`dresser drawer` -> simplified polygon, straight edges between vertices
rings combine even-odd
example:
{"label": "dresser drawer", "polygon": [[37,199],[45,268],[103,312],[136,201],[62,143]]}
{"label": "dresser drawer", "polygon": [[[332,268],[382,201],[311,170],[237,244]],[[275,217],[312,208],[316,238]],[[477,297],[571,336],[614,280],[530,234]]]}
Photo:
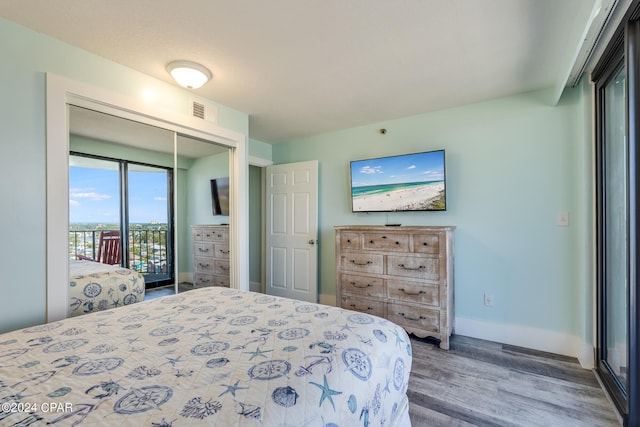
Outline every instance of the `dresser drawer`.
{"label": "dresser drawer", "polygon": [[203,241],[204,239],[205,230],[201,228],[193,228],[192,231],[192,239],[194,242]]}
{"label": "dresser drawer", "polygon": [[195,242],[193,246],[194,250],[193,252],[194,257],[214,257],[214,246],[212,243],[200,242]]}
{"label": "dresser drawer", "polygon": [[219,275],[215,275],[213,279],[214,281],[214,286],[225,287],[229,287],[230,285],[230,279],[228,275],[224,276]]}
{"label": "dresser drawer", "polygon": [[438,281],[440,278],[440,261],[438,257],[418,256],[401,256],[389,255],[387,258],[387,274],[395,276],[399,276],[408,277],[421,280],[427,280]]}
{"label": "dresser drawer", "polygon": [[214,273],[214,260],[210,257],[194,257],[194,268],[196,272]]}
{"label": "dresser drawer", "polygon": [[356,296],[365,296],[378,298],[382,298],[385,296],[384,287],[384,279],[377,277],[373,277],[345,274],[341,274],[340,277],[341,292],[347,294],[353,294]]}
{"label": "dresser drawer", "polygon": [[394,251],[405,252],[409,252],[409,234],[399,233],[363,233],[363,249],[374,250]]}
{"label": "dresser drawer", "polygon": [[194,275],[195,286],[214,286],[229,287],[229,281],[230,283],[229,277],[211,274],[200,273],[196,272]]}
{"label": "dresser drawer", "polygon": [[351,253],[343,254],[340,258],[340,269],[344,271],[378,274],[383,274],[383,255],[357,252],[358,253]]}
{"label": "dresser drawer", "polygon": [[211,230],[205,230],[204,233],[203,240],[209,242],[224,242],[228,240],[227,236],[229,232],[225,229],[215,229]]}
{"label": "dresser drawer", "polygon": [[387,306],[387,319],[397,324],[409,329],[416,329],[429,332],[440,333],[440,311],[430,309],[423,307],[400,304],[389,302]]}
{"label": "dresser drawer", "polygon": [[381,317],[384,317],[384,302],[371,300],[350,296],[343,296],[341,302],[341,307],[347,309],[361,312]]}
{"label": "dresser drawer", "polygon": [[230,250],[227,244],[216,244],[214,245],[215,251],[215,258],[224,259],[229,259]]}
{"label": "dresser drawer", "polygon": [[213,260],[213,262],[214,266],[214,270],[213,270],[215,274],[223,275],[227,275],[227,277],[230,273],[230,264],[228,260],[222,260],[217,259]]}
{"label": "dresser drawer", "polygon": [[387,280],[387,286],[388,298],[400,302],[406,302],[420,304],[424,304],[438,308],[440,304],[439,291],[439,286],[436,285],[414,282],[394,280]]}
{"label": "dresser drawer", "polygon": [[341,234],[340,247],[342,250],[353,249],[361,249],[361,234],[353,232],[344,232]]}
{"label": "dresser drawer", "polygon": [[440,250],[440,234],[415,234],[413,237],[413,242],[414,252],[419,253],[435,254],[439,254]]}

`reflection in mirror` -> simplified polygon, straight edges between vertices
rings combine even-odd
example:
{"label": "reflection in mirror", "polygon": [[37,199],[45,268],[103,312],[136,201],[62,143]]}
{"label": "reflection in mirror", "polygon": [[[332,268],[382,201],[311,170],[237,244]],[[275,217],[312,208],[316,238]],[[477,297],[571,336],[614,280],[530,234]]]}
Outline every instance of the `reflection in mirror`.
{"label": "reflection in mirror", "polygon": [[[69,171],[70,217],[69,256],[71,269],[80,257],[96,258],[100,250],[100,236],[109,231],[118,231],[123,238],[119,239],[120,251],[117,264],[139,273],[145,284],[147,295],[173,293],[179,282],[194,283],[194,272],[190,223],[229,223],[229,216],[213,218],[210,179],[229,175],[229,149],[201,140],[175,134],[171,131],[75,106],[69,106],[70,128],[70,167]],[[106,307],[98,307],[103,301],[85,296],[77,283],[80,293],[74,301],[85,312]],[[143,297],[134,289],[126,289],[129,300]],[[74,284],[74,272],[70,270],[70,283]]]}
{"label": "reflection in mirror", "polygon": [[179,235],[187,237],[179,241],[179,281],[181,290],[207,286],[231,286],[231,245],[229,209],[234,209],[229,204],[229,149],[191,137],[179,135],[177,143],[178,172],[177,177],[178,198],[176,220],[176,225]]}

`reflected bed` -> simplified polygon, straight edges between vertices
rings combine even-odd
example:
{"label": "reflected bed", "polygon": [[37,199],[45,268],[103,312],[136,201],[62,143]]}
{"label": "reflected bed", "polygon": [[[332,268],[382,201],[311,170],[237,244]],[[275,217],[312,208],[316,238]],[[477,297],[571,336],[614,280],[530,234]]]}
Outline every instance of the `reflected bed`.
{"label": "reflected bed", "polygon": [[83,260],[69,260],[69,296],[68,317],[71,317],[131,304],[142,301],[145,295],[145,285],[144,276],[136,271],[117,266]]}

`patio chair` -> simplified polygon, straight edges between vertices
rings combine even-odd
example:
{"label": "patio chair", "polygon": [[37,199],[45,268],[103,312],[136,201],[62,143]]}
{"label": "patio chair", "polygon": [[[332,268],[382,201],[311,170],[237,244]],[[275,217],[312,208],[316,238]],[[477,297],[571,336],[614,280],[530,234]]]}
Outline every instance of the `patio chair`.
{"label": "patio chair", "polygon": [[120,256],[121,247],[120,236],[120,231],[103,231],[100,232],[97,256],[96,259],[79,254],[76,254],[76,259],[81,260],[87,260],[112,265],[119,265],[121,261]]}

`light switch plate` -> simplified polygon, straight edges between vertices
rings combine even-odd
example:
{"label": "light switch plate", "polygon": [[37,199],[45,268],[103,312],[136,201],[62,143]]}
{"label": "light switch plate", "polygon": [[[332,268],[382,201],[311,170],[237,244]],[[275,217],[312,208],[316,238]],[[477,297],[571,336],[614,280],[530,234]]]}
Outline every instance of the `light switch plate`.
{"label": "light switch plate", "polygon": [[557,213],[557,225],[560,226],[568,226],[569,224],[569,212],[565,211],[562,211]]}

